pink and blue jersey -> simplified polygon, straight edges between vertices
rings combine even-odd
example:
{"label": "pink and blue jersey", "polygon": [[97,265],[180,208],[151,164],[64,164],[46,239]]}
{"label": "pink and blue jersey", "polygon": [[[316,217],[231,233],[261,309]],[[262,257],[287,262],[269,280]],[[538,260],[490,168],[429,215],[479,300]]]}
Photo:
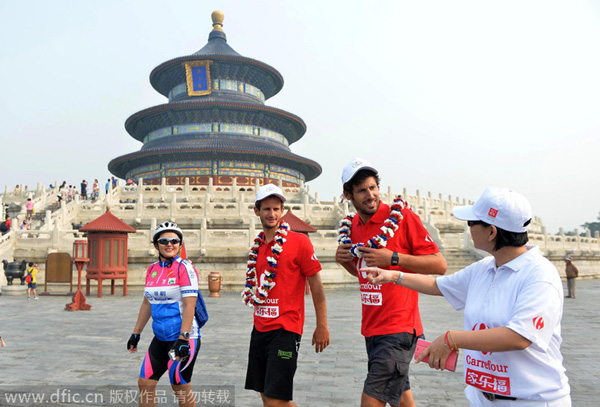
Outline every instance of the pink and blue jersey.
{"label": "pink and blue jersey", "polygon": [[[159,261],[151,265],[148,270],[146,276],[144,295],[151,305],[152,326],[155,336],[162,341],[174,341],[179,337],[183,313],[183,297],[198,297],[199,293],[198,280],[198,273],[192,264],[178,256],[168,263]],[[190,338],[200,338],[200,332],[197,319],[194,317],[190,334]]]}

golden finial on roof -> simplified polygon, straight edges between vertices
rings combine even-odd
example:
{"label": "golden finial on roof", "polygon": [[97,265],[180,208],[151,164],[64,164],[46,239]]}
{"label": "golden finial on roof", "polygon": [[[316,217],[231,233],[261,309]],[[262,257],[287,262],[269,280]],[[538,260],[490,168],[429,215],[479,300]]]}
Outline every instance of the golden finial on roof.
{"label": "golden finial on roof", "polygon": [[213,11],[211,15],[211,16],[213,23],[213,31],[223,31],[222,26],[223,28],[224,13],[220,11]]}

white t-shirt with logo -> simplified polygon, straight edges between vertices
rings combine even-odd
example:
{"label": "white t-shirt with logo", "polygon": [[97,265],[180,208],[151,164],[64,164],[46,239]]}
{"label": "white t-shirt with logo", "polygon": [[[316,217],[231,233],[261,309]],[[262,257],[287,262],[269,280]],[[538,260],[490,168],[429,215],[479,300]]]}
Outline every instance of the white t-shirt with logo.
{"label": "white t-shirt with logo", "polygon": [[569,394],[570,388],[562,362],[563,358],[560,352],[561,339],[561,321],[563,309],[563,289],[556,267],[542,256],[536,246],[526,246],[529,251],[497,269],[494,257],[490,256],[454,274],[438,278],[437,284],[442,293],[456,310],[464,309],[464,330],[475,330],[508,327],[533,343],[526,350],[499,352],[483,352],[464,349],[465,383],[482,391],[524,399],[543,401],[551,401]]}

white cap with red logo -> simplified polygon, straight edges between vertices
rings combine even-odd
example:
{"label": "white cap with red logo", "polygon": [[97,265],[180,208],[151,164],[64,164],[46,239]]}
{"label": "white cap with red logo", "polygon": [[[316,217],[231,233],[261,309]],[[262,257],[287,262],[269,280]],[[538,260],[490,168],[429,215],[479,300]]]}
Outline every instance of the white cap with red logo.
{"label": "white cap with red logo", "polygon": [[277,186],[273,184],[266,184],[258,189],[255,201],[256,202],[260,201],[270,196],[276,196],[281,199],[282,203],[283,202],[287,201],[283,194],[283,191]]}
{"label": "white cap with red logo", "polygon": [[345,184],[351,180],[358,171],[366,169],[372,171],[376,174],[379,172],[373,167],[371,163],[363,159],[359,158],[355,158],[345,166],[343,170],[342,179],[342,183]]}
{"label": "white cap with red logo", "polygon": [[488,187],[474,205],[470,206],[462,206],[453,208],[453,214],[456,218],[466,221],[475,221],[479,220],[507,231],[517,233],[525,233],[532,217],[532,212],[530,204],[524,196],[510,189],[497,187]]}

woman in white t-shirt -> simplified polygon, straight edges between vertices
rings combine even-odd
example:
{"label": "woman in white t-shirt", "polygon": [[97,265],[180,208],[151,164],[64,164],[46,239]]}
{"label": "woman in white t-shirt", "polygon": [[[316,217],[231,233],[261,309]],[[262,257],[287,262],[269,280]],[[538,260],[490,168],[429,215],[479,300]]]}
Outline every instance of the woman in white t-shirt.
{"label": "woman in white t-shirt", "polygon": [[464,375],[467,386],[465,393],[471,406],[536,406],[564,407],[571,406],[570,388],[560,352],[563,300],[562,286],[557,269],[541,255],[537,247],[528,245],[527,227],[532,219],[530,203],[521,195],[506,188],[487,188],[474,205],[454,208],[453,213],[458,219],[467,221],[475,248],[486,251],[492,255],[454,274],[437,278],[431,276],[374,268],[360,269],[370,273],[369,280],[376,284],[391,282],[431,295],[442,295],[458,310],[464,309],[464,325],[461,331],[448,331],[433,341],[417,359],[417,363],[428,357],[431,368],[442,369],[452,350],[464,349]]}

